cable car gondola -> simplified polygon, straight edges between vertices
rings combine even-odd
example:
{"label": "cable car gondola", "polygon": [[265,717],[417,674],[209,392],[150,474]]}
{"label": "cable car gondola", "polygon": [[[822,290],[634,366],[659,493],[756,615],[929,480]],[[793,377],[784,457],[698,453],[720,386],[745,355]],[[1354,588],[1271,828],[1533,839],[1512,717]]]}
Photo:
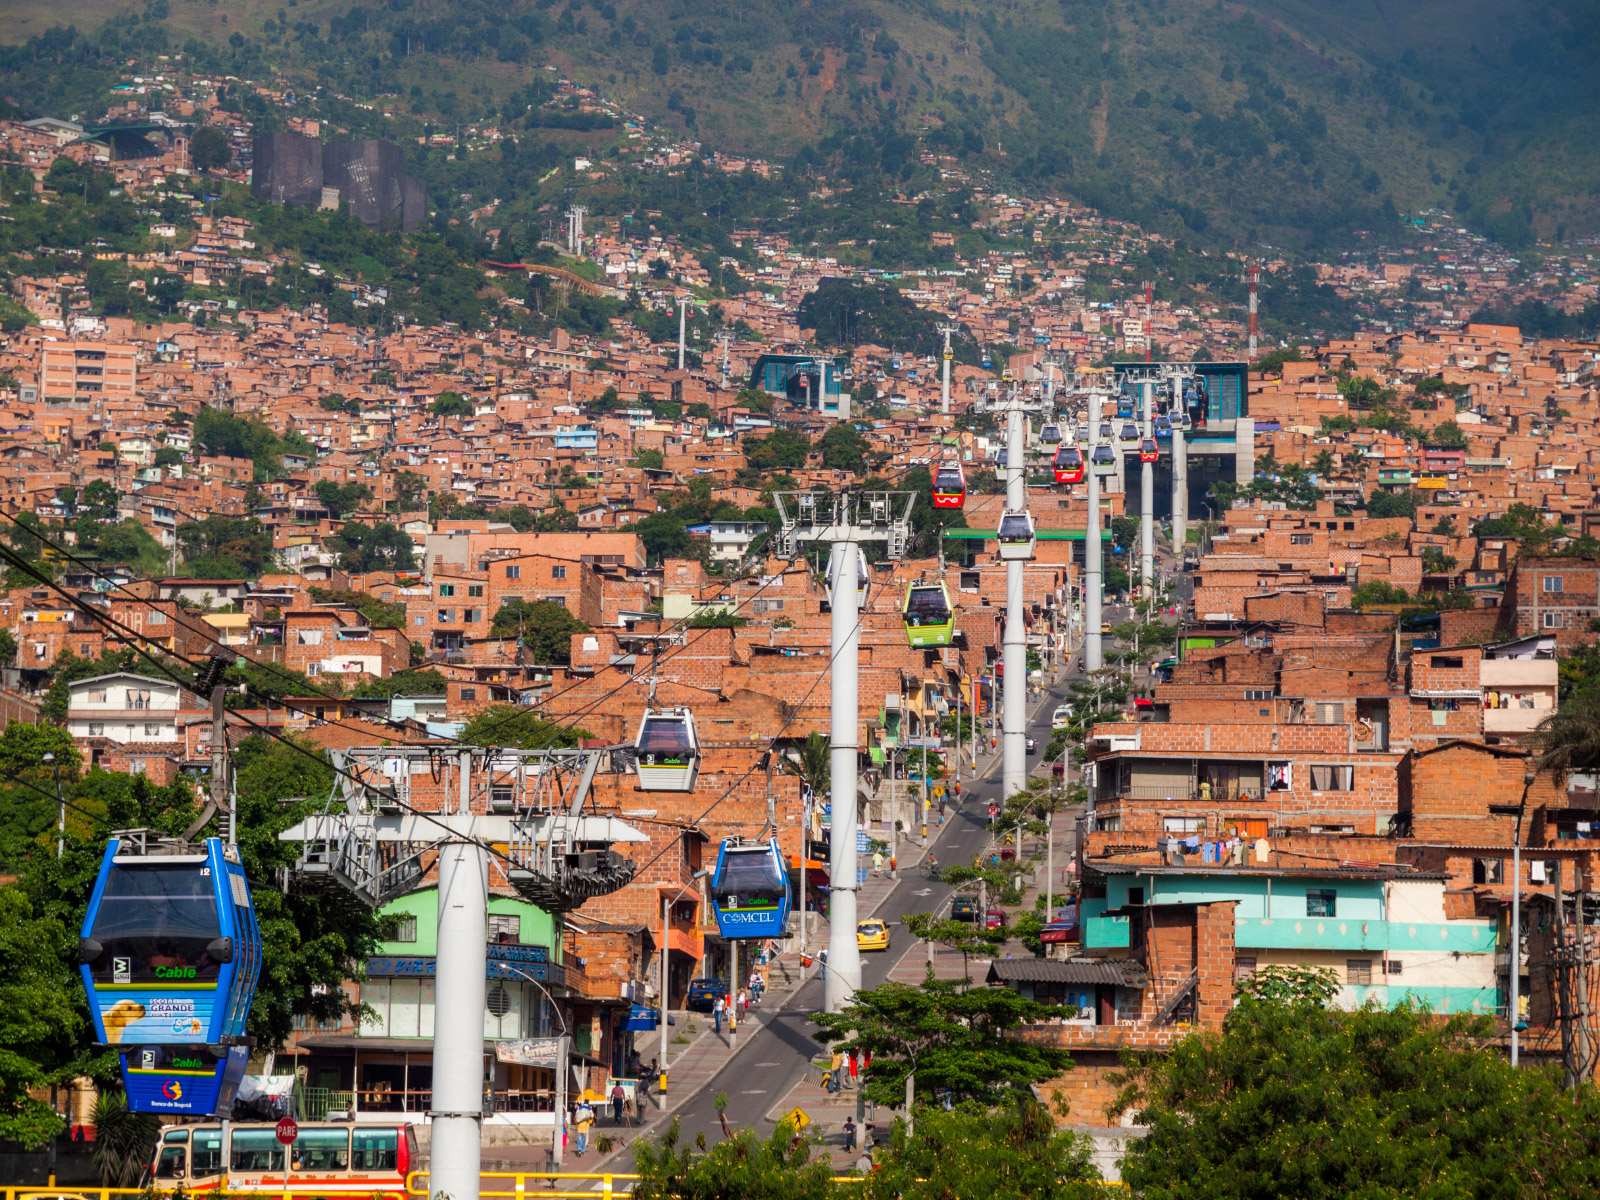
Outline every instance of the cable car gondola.
{"label": "cable car gondola", "polygon": [[1154,438],[1144,438],[1140,444],[1139,457],[1141,463],[1153,463],[1159,460],[1159,451],[1157,443]]}
{"label": "cable car gondola", "polygon": [[693,714],[688,707],[657,710],[645,709],[635,742],[636,769],[641,789],[648,791],[693,791],[697,775],[700,753]]}
{"label": "cable car gondola", "polygon": [[1008,448],[1003,448],[998,451],[996,462],[996,468],[1002,470],[1008,468]]}
{"label": "cable car gondola", "polygon": [[767,939],[785,936],[791,904],[789,880],[777,839],[766,842],[742,843],[730,839],[721,844],[711,888],[713,903],[720,933],[724,939]]}
{"label": "cable car gondola", "polygon": [[1163,415],[1154,419],[1154,434],[1157,439],[1166,439],[1171,437],[1173,428],[1173,421],[1167,416]]}
{"label": "cable car gondola", "polygon": [[1099,444],[1094,447],[1091,460],[1093,468],[1098,474],[1115,474],[1116,458],[1115,453],[1109,445]]}
{"label": "cable car gondola", "polygon": [[1054,478],[1059,483],[1076,483],[1082,481],[1084,474],[1083,456],[1076,446],[1063,445],[1057,451],[1054,462]]}
{"label": "cable car gondola", "polygon": [[1139,432],[1137,427],[1131,420],[1124,423],[1120,432],[1120,439],[1123,443],[1132,444],[1138,442],[1139,438]]}
{"label": "cable car gondola", "polygon": [[963,507],[966,489],[964,471],[959,462],[955,460],[945,460],[939,464],[936,470],[932,487],[932,505],[936,508],[959,509]]}
{"label": "cable car gondola", "polygon": [[166,840],[152,843],[148,830],[112,836],[107,845],[80,935],[79,960],[97,1040],[118,1052],[129,1108],[135,1112],[228,1117],[247,1066],[252,1041],[244,1034],[262,960],[260,935],[238,850],[217,837],[193,846]]}
{"label": "cable car gondola", "polygon": [[951,644],[953,636],[953,613],[945,583],[913,583],[908,586],[903,607],[903,618],[909,643],[912,648],[947,646]]}
{"label": "cable car gondola", "polygon": [[1124,394],[1118,396],[1116,414],[1118,418],[1127,418],[1133,416],[1134,406],[1133,398]]}
{"label": "cable car gondola", "polygon": [[1113,431],[1111,422],[1103,420],[1100,424],[1099,435],[1100,441],[1109,443],[1113,438]]}
{"label": "cable car gondola", "polygon": [[1046,424],[1041,429],[1039,437],[1040,442],[1047,446],[1056,446],[1063,440],[1059,429],[1055,424]]}
{"label": "cable car gondola", "polygon": [[997,540],[1002,560],[1029,560],[1033,558],[1036,537],[1034,520],[1029,512],[1004,511],[997,530]]}

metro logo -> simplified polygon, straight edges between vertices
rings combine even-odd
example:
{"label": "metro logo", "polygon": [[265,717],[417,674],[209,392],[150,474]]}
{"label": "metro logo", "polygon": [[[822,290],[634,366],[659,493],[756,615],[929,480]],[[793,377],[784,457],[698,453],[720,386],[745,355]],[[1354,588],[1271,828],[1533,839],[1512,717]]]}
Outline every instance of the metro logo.
{"label": "metro logo", "polygon": [[182,1086],[180,1082],[176,1080],[168,1080],[162,1086],[162,1093],[167,1099],[176,1101],[182,1099]]}

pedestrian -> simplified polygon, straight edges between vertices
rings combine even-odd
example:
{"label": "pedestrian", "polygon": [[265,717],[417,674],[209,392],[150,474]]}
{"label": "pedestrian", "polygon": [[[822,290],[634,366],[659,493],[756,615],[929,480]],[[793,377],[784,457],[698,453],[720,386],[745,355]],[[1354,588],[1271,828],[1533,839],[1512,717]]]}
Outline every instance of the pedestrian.
{"label": "pedestrian", "polygon": [[851,1116],[847,1116],[843,1128],[845,1139],[845,1151],[854,1152],[857,1147],[857,1129]]}
{"label": "pedestrian", "polygon": [[626,1093],[620,1082],[615,1081],[611,1094],[614,1125],[622,1124],[626,1099]]}
{"label": "pedestrian", "polygon": [[872,1172],[873,1166],[872,1160],[869,1153],[863,1152],[855,1163],[855,1171],[863,1176],[868,1175]]}
{"label": "pedestrian", "polygon": [[844,1057],[842,1053],[836,1049],[832,1054],[829,1075],[828,1090],[836,1095],[842,1088],[842,1076]]}
{"label": "pedestrian", "polygon": [[573,1114],[573,1125],[576,1131],[576,1139],[575,1152],[577,1157],[583,1157],[586,1152],[590,1130],[594,1122],[594,1114],[592,1109],[586,1101],[580,1100]]}
{"label": "pedestrian", "polygon": [[714,1026],[715,1033],[721,1034],[722,1020],[725,1007],[725,1001],[723,996],[719,994],[716,999],[713,1006]]}
{"label": "pedestrian", "polygon": [[881,876],[884,863],[884,857],[880,848],[874,851],[873,860],[873,875],[876,877]]}
{"label": "pedestrian", "polygon": [[738,993],[738,1001],[739,1015],[741,1019],[747,1018],[749,1005],[749,996],[748,992],[745,988],[741,988]]}
{"label": "pedestrian", "polygon": [[752,970],[749,982],[751,994],[751,1003],[758,1003],[765,988],[765,982],[763,977],[757,970]]}
{"label": "pedestrian", "polygon": [[859,1084],[859,1074],[861,1061],[859,1052],[854,1050],[850,1053],[849,1060],[849,1067],[850,1087],[857,1088]]}
{"label": "pedestrian", "polygon": [[817,960],[819,964],[819,978],[825,982],[826,978],[827,956],[828,952],[825,948],[818,952]]}

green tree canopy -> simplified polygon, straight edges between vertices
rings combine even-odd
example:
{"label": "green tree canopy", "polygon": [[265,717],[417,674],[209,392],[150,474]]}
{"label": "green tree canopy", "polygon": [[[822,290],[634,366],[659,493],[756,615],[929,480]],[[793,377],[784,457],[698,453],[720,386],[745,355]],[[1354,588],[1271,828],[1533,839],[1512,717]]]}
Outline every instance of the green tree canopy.
{"label": "green tree canopy", "polygon": [[377,571],[409,571],[415,568],[415,546],[411,536],[392,523],[380,521],[370,525],[355,521],[347,521],[338,534],[327,538],[325,545],[340,554],[340,568],[353,574]]}
{"label": "green tree canopy", "polygon": [[869,446],[863,435],[851,423],[845,422],[834,425],[826,431],[820,441],[824,469],[843,470],[858,474],[863,473],[866,467],[866,456]]}
{"label": "green tree canopy", "polygon": [[255,576],[266,570],[272,559],[273,541],[271,532],[256,518],[214,516],[177,527],[176,536],[184,552],[187,573],[194,578],[227,578]]}
{"label": "green tree canopy", "polygon": [[358,481],[340,483],[330,480],[321,480],[314,485],[313,492],[332,518],[338,519],[373,497],[372,489],[366,484]]}
{"label": "green tree canopy", "polygon": [[1129,1067],[1118,1103],[1132,1107],[1149,1136],[1130,1139],[1121,1174],[1136,1194],[1184,1200],[1346,1200],[1350,1197],[1406,1197],[1421,1200],[1488,1200],[1501,1197],[1578,1198],[1600,1190],[1600,1099],[1592,1087],[1566,1094],[1546,1069],[1512,1068],[1494,1044],[1492,1018],[1457,1015],[1441,1019],[1419,1009],[1370,1007],[1346,1014],[1326,1007],[1333,981],[1267,968],[1264,980],[1242,990],[1221,1031],[1190,1034],[1161,1053],[1139,1054]]}
{"label": "green tree canopy", "polygon": [[203,172],[224,167],[233,159],[232,151],[226,132],[219,127],[207,125],[195,130],[189,141],[190,156],[194,167]]}
{"label": "green tree canopy", "polygon": [[796,470],[804,467],[811,448],[809,438],[801,430],[777,429],[764,436],[748,436],[740,443],[749,465],[759,471]]}
{"label": "green tree canopy", "polygon": [[1457,449],[1467,449],[1469,439],[1458,423],[1452,420],[1442,422],[1428,433],[1426,439],[1428,445],[1436,448]]}
{"label": "green tree canopy", "polygon": [[576,747],[579,739],[593,736],[585,730],[544,720],[532,710],[509,705],[495,705],[484,709],[469,720],[459,736],[463,743],[497,747],[535,749]]}
{"label": "green tree canopy", "polygon": [[570,662],[571,635],[590,631],[590,626],[570,613],[564,606],[548,600],[517,600],[504,603],[492,618],[490,632],[493,637],[516,637],[533,653],[535,661],[541,664],[564,664]]}
{"label": "green tree canopy", "polygon": [[471,416],[474,410],[471,402],[457,392],[447,390],[439,393],[430,406],[430,412],[437,417],[458,417]]}

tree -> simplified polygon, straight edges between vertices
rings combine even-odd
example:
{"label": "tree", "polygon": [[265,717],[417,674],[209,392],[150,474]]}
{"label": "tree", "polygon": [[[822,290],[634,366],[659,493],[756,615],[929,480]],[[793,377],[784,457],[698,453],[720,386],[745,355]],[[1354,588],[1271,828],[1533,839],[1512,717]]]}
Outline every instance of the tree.
{"label": "tree", "polygon": [[1518,502],[1510,505],[1504,515],[1484,519],[1473,526],[1472,535],[1479,538],[1523,539],[1540,544],[1548,543],[1553,531],[1541,510],[1525,502]]}
{"label": "tree", "polygon": [[339,483],[329,480],[321,480],[316,483],[313,489],[314,493],[333,519],[338,519],[361,504],[371,499],[373,495],[371,488],[364,483],[356,481]]}
{"label": "tree", "polygon": [[504,603],[491,620],[490,635],[496,637],[517,637],[522,645],[532,651],[536,663],[543,664],[567,664],[570,660],[572,634],[589,632],[590,626],[570,613],[564,606],[548,600],[516,600]]}
{"label": "tree", "polygon": [[908,1132],[903,1122],[895,1122],[886,1148],[876,1153],[875,1169],[860,1188],[870,1200],[944,1200],[972,1195],[978,1181],[985,1200],[1103,1200],[1109,1191],[1093,1161],[1093,1140],[1060,1128],[1044,1106],[1030,1096],[992,1113],[919,1107],[913,1132]]}
{"label": "tree", "polygon": [[189,147],[191,160],[195,169],[205,172],[228,166],[233,156],[227,135],[221,128],[207,125],[196,130],[190,138]]}
{"label": "tree", "polygon": [[638,451],[634,456],[633,464],[643,469],[662,470],[665,466],[663,453],[659,450],[646,448]]}
{"label": "tree", "polygon": [[1539,769],[1550,771],[1559,779],[1574,771],[1588,771],[1600,766],[1600,689],[1591,685],[1575,690],[1556,711],[1539,723],[1532,740],[1538,753],[1536,761]]}
{"label": "tree", "polygon": [[1313,461],[1313,471],[1320,477],[1325,477],[1331,475],[1336,467],[1335,457],[1332,451],[1326,448],[1318,452]]}
{"label": "tree", "polygon": [[1468,448],[1468,437],[1456,421],[1445,421],[1436,426],[1427,436],[1427,444],[1435,448],[1458,449]]}
{"label": "tree", "polygon": [[325,544],[339,554],[341,569],[354,574],[376,571],[409,571],[415,569],[415,546],[411,536],[390,522],[377,522],[370,526],[360,522],[347,521],[338,534],[327,538]]}
{"label": "tree", "polygon": [[766,1140],[744,1127],[707,1151],[703,1135],[697,1139],[697,1149],[681,1142],[681,1127],[676,1119],[659,1141],[641,1140],[634,1147],[635,1164],[640,1177],[632,1191],[637,1200],[833,1200],[836,1194],[828,1155],[812,1156],[811,1147],[803,1141],[796,1145],[794,1127],[784,1120]]}
{"label": "tree", "polygon": [[1411,600],[1410,595],[1402,588],[1382,580],[1369,580],[1360,584],[1352,593],[1351,602],[1353,607],[1360,608],[1371,605],[1405,604]]}
{"label": "tree", "polygon": [[892,982],[856,993],[852,1003],[839,1012],[813,1014],[817,1040],[843,1051],[861,1050],[872,1054],[861,1085],[867,1099],[886,1106],[903,1103],[906,1074],[915,1071],[919,1102],[928,1103],[936,1092],[947,1091],[954,1102],[972,1102],[986,1108],[1016,1102],[1032,1085],[1041,1084],[1071,1068],[1071,1056],[1061,1048],[1024,1042],[1011,1035],[1024,1024],[1077,1014],[1076,1006],[1041,1005],[1004,988],[977,988],[958,992],[950,982],[930,979],[919,987]]}
{"label": "tree", "polygon": [[576,747],[579,739],[593,736],[584,730],[559,724],[539,717],[534,710],[508,705],[496,705],[484,709],[469,720],[459,736],[462,743],[507,748],[541,749]]}
{"label": "tree", "polygon": [[410,471],[401,471],[395,477],[396,499],[394,503],[399,511],[403,513],[417,509],[421,505],[428,490],[428,481],[422,476]]}
{"label": "tree", "polygon": [[671,514],[658,512],[637,522],[633,527],[642,540],[649,561],[653,564],[658,564],[667,558],[679,558],[691,556],[694,541],[682,519]]}
{"label": "tree", "polygon": [[266,569],[273,555],[272,533],[255,518],[213,516],[177,527],[176,536],[185,556],[185,563],[190,575],[197,578],[226,578],[254,576]]}
{"label": "tree", "polygon": [[471,416],[474,410],[470,401],[454,391],[445,390],[439,393],[430,406],[430,412],[439,418]]}
{"label": "tree", "polygon": [[1303,970],[1297,979],[1271,967],[1242,989],[1220,1032],[1194,1033],[1161,1052],[1137,1054],[1123,1076],[1118,1107],[1131,1107],[1149,1135],[1129,1142],[1121,1173],[1134,1194],[1175,1198],[1339,1200],[1349,1196],[1438,1198],[1575,1197],[1593,1195],[1600,1182],[1600,1101],[1593,1087],[1564,1094],[1551,1072],[1512,1068],[1493,1041],[1493,1018],[1460,1014],[1441,1019],[1419,1008],[1365,1008],[1346,1014],[1326,1007],[1335,985],[1328,973]]}
{"label": "tree", "polygon": [[[902,925],[912,937],[960,951],[963,956],[963,977],[960,983],[964,986],[971,983],[968,971],[969,955],[993,955],[1009,937],[1004,929],[988,929],[985,921],[967,922],[925,913],[904,915]],[[1001,882],[997,876],[980,868],[945,868],[941,875],[945,882],[958,884],[971,882],[979,876],[998,886]],[[990,895],[997,895],[997,888],[990,888]]]}
{"label": "tree", "polygon": [[1395,492],[1374,491],[1367,504],[1367,515],[1371,518],[1392,518],[1399,517],[1414,518],[1416,511],[1416,497],[1410,490]]}
{"label": "tree", "polygon": [[14,665],[18,648],[15,637],[9,629],[2,629],[0,633],[0,667],[9,667]]}
{"label": "tree", "polygon": [[859,475],[865,470],[868,444],[863,436],[851,423],[840,423],[829,428],[820,440],[824,468],[830,470],[846,470]]}
{"label": "tree", "polygon": [[812,731],[794,753],[794,759],[785,755],[784,768],[788,773],[796,775],[811,792],[813,797],[822,797],[828,794],[831,784],[831,742],[829,736]]}
{"label": "tree", "polygon": [[778,429],[763,437],[747,436],[740,445],[751,467],[763,472],[782,470],[796,470],[804,467],[811,448],[810,440],[802,430]]}
{"label": "tree", "polygon": [[31,1147],[40,1145],[61,1131],[64,1123],[44,1101],[30,1098],[27,1092],[45,1087],[56,1077],[56,1068],[68,1062],[85,1019],[72,998],[80,986],[61,954],[69,936],[62,920],[37,914],[28,895],[17,886],[0,887],[0,1137]]}

